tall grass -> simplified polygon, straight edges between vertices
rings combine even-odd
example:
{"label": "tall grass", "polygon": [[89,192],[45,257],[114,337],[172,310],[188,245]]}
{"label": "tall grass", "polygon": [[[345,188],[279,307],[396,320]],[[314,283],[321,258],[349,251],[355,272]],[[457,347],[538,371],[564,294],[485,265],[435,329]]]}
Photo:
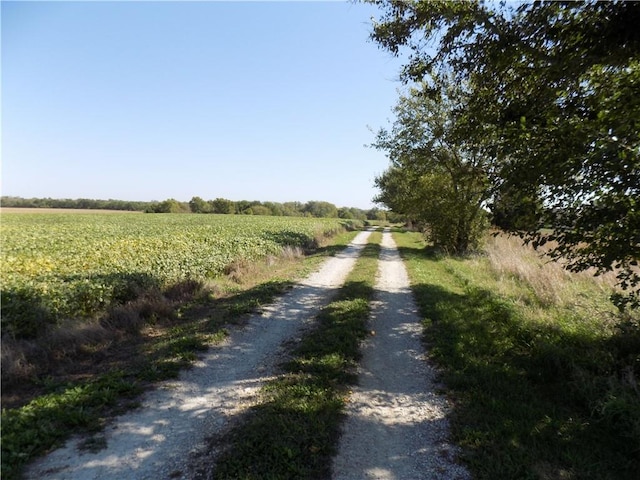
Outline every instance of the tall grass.
{"label": "tall grass", "polygon": [[611,272],[598,276],[594,276],[594,270],[589,270],[578,273],[573,273],[566,270],[560,262],[553,261],[543,255],[544,252],[534,250],[531,246],[523,245],[519,238],[502,234],[489,236],[485,244],[484,252],[490,263],[491,267],[499,280],[502,291],[506,293],[511,284],[516,283],[530,294],[528,298],[547,306],[569,306],[590,297],[589,293],[594,293],[600,301],[603,294],[610,295],[614,292],[616,280],[615,274]]}
{"label": "tall grass", "polygon": [[504,237],[488,239],[485,254],[461,258],[441,256],[424,245],[419,237],[411,234],[396,234],[396,240],[406,261],[415,294],[425,321],[425,337],[431,357],[441,366],[443,379],[455,404],[452,426],[455,441],[463,447],[465,460],[476,478],[543,479],[640,479],[640,332],[637,312],[621,317],[610,301],[611,286],[609,279],[594,279],[585,274],[570,274],[538,257],[536,253],[517,244],[517,240]]}

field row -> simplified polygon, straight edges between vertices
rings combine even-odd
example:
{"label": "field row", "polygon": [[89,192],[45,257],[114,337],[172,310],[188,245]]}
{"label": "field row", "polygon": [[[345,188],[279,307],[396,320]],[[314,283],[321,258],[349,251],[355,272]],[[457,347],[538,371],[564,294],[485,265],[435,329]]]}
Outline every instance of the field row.
{"label": "field row", "polygon": [[318,236],[326,235],[343,228],[338,219],[321,219],[313,218],[204,215],[74,214],[8,213],[1,216],[0,235],[2,242],[2,263],[0,274],[2,285],[2,314],[3,332],[19,337],[33,337],[44,323],[55,323],[61,319],[92,316],[114,303],[120,303],[136,297],[143,290],[153,287],[161,288],[185,279],[204,280],[216,277],[237,260],[253,261],[268,255],[278,255],[285,246],[311,247]]}

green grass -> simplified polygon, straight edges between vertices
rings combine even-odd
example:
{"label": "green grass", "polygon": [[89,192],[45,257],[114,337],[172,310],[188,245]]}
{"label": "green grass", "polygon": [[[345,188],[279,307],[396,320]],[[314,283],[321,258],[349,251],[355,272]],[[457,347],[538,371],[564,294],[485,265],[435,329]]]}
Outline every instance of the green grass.
{"label": "green grass", "polygon": [[289,288],[296,279],[307,274],[328,256],[345,247],[357,233],[348,232],[337,235],[329,245],[317,249],[312,255],[279,269],[262,271],[256,284],[244,286],[231,281],[225,288],[230,292],[216,298],[204,288],[200,295],[177,307],[167,326],[157,325],[153,336],[136,335],[122,338],[116,347],[123,349],[131,342],[130,352],[105,372],[87,372],[83,381],[64,381],[46,377],[29,379],[42,393],[22,407],[2,410],[1,428],[2,444],[2,478],[8,480],[21,478],[23,466],[35,457],[60,444],[72,434],[99,432],[109,417],[137,404],[135,399],[150,383],[176,377],[182,369],[187,368],[202,350],[226,337],[227,325],[242,321],[243,316],[273,301],[274,297]]}
{"label": "green grass", "polygon": [[277,379],[268,383],[263,390],[264,401],[252,408],[245,422],[232,431],[228,438],[223,439],[226,448],[218,460],[213,479],[269,479],[326,478],[336,446],[348,387],[356,380],[355,369],[360,356],[360,343],[367,333],[366,324],[369,316],[379,252],[380,232],[375,232],[371,237],[355,267],[334,300],[319,315],[317,328],[306,336],[293,353],[293,359],[284,366],[284,373]]}
{"label": "green grass", "polygon": [[[441,256],[425,247],[418,235],[406,233],[394,235],[410,274],[413,289],[424,319],[425,339],[431,357],[442,369],[442,378],[455,405],[452,421],[453,440],[463,447],[465,461],[476,479],[635,479],[640,478],[640,391],[636,380],[640,377],[640,332],[632,317],[616,324],[606,315],[594,315],[595,311],[610,312],[607,294],[588,291],[591,308],[584,308],[578,298],[570,308],[531,301],[531,289],[519,281],[505,289],[486,257],[453,258]],[[593,310],[593,302],[600,302],[600,309]]]}

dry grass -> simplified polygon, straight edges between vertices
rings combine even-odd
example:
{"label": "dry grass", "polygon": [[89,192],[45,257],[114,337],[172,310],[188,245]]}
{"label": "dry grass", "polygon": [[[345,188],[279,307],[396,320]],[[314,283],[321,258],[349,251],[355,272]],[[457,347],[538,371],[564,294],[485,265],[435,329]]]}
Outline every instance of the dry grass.
{"label": "dry grass", "polygon": [[[110,310],[101,323],[106,326],[110,330],[121,330],[130,333],[137,333],[146,324],[153,323],[159,319],[172,319],[177,299],[172,301],[167,293],[163,294],[158,291],[150,291],[138,298],[123,305],[117,305],[110,309]],[[174,290],[178,287],[173,286],[170,290]],[[186,300],[186,295],[179,298]]]}
{"label": "dry grass", "polygon": [[146,325],[169,321],[174,318],[177,306],[189,301],[201,293],[204,287],[201,282],[188,280],[172,285],[163,292],[156,289],[151,289],[140,293],[137,298],[122,304],[112,306],[102,318],[85,319],[68,319],[57,325],[49,325],[35,339],[27,340],[3,336],[1,343],[1,357],[3,396],[6,394],[6,390],[37,377],[67,370],[69,366],[87,357],[97,358],[125,335],[138,335]]}
{"label": "dry grass", "polygon": [[35,367],[31,353],[34,349],[34,342],[2,339],[0,360],[2,367],[2,371],[3,385],[6,380],[10,386],[13,383],[18,379],[27,378],[35,373]]}
{"label": "dry grass", "polygon": [[302,248],[294,246],[284,246],[281,253],[280,258],[286,261],[292,261],[297,260],[305,256]]}
{"label": "dry grass", "polygon": [[266,273],[269,277],[273,272],[274,268],[282,269],[298,261],[305,256],[302,248],[295,246],[284,246],[278,256],[270,255],[259,261],[255,261],[244,259],[238,259],[229,264],[224,270],[227,279],[239,285],[247,285],[255,283],[257,279],[264,279]]}
{"label": "dry grass", "polygon": [[489,238],[485,246],[485,251],[490,262],[491,267],[500,280],[505,289],[509,289],[509,284],[514,282],[527,286],[534,299],[543,306],[549,306],[554,305],[564,307],[570,306],[575,303],[577,298],[586,299],[590,293],[595,293],[599,296],[611,295],[615,290],[616,279],[614,271],[594,277],[594,271],[589,270],[578,273],[568,272],[560,262],[555,262],[544,256],[544,252],[534,250],[531,246],[523,245],[519,238],[501,234]]}
{"label": "dry grass", "polygon": [[55,369],[61,364],[72,361],[80,356],[100,350],[114,341],[117,336],[115,331],[108,328],[97,321],[88,321],[78,322],[68,321],[55,328],[50,328],[45,331],[36,340],[26,340],[6,338],[2,338],[1,347],[2,381],[3,390],[27,381],[32,378]]}

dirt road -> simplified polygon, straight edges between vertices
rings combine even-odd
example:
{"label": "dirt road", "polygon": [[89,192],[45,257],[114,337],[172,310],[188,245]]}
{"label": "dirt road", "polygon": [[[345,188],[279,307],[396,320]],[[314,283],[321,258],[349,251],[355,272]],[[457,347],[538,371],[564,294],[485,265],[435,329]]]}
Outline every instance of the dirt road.
{"label": "dirt road", "polygon": [[370,327],[375,334],[370,336],[363,346],[363,358],[360,365],[358,386],[354,390],[348,409],[338,454],[333,463],[334,480],[378,479],[382,480],[455,479],[471,478],[465,470],[454,462],[455,450],[447,441],[448,429],[446,417],[447,407],[445,399],[436,393],[435,373],[425,360],[421,336],[421,324],[413,299],[406,270],[390,233],[384,232],[376,288],[376,295]]}
{"label": "dirt road", "polygon": [[25,478],[32,479],[86,480],[159,479],[193,479],[189,468],[192,456],[205,447],[207,438],[224,429],[231,419],[252,404],[259,389],[274,374],[281,347],[309,324],[336,291],[342,285],[367,241],[370,232],[360,232],[347,249],[324,263],[321,269],[309,277],[260,314],[252,316],[244,328],[232,331],[226,342],[213,348],[177,381],[167,382],[144,397],[141,407],[116,419],[95,443],[105,443],[107,447],[95,453],[78,450],[83,438],[76,438],[68,442],[66,446],[33,463],[26,471]]}
{"label": "dirt road", "polygon": [[[252,316],[245,327],[233,330],[225,343],[213,348],[177,381],[167,382],[144,397],[140,408],[115,419],[95,441],[102,449],[94,453],[79,448],[83,438],[73,438],[67,445],[36,461],[26,470],[25,478],[72,480],[147,479],[192,479],[196,476],[193,470],[198,452],[206,449],[206,439],[224,432],[238,415],[254,403],[259,388],[276,373],[278,362],[288,341],[300,335],[343,283],[366,242],[369,232],[361,232],[345,251],[327,261],[320,270],[302,282],[261,314]],[[378,278],[377,295],[371,327],[377,333],[365,344],[359,386],[355,389],[338,455],[334,464],[335,479],[468,479],[465,471],[453,462],[454,450],[447,443],[446,406],[444,400],[434,393],[433,374],[424,360],[420,338],[420,327],[413,303],[405,270],[389,234],[384,233]]]}

